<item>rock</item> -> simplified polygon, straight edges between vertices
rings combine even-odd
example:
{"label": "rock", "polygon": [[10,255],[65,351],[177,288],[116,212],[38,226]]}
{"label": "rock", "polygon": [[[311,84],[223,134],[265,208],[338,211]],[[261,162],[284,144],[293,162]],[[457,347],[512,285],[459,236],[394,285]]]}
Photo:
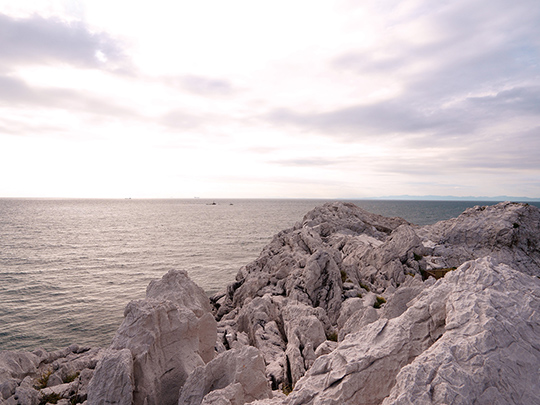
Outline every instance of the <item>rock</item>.
{"label": "rock", "polygon": [[6,399],[13,395],[14,395],[15,391],[19,384],[18,385],[18,380],[11,378],[7,380],[0,383],[0,394],[1,398]]}
{"label": "rock", "polygon": [[7,403],[11,405],[9,400],[13,399],[15,404],[20,405],[38,405],[40,402],[40,394],[33,386],[33,380],[30,376],[26,376],[22,381],[19,386],[15,389],[15,393],[12,397],[8,399]]}
{"label": "rock", "polygon": [[133,397],[134,404],[169,404],[176,403],[178,399],[178,391],[189,375],[197,367],[205,364],[198,352],[199,348],[199,326],[198,319],[192,311],[187,309],[178,307],[169,301],[146,300],[142,301],[133,301],[126,307],[125,318],[111,344],[112,349],[129,349],[133,357],[133,372],[136,390]]}
{"label": "rock", "polygon": [[267,374],[272,383],[272,389],[276,389],[286,378],[285,374],[286,364],[285,353],[286,345],[283,338],[284,334],[283,322],[280,313],[279,300],[269,294],[262,297],[257,297],[247,303],[240,311],[237,320],[237,331],[247,334],[249,344],[259,349],[264,357],[267,367]]}
{"label": "rock", "polygon": [[63,398],[68,399],[75,395],[78,389],[78,381],[70,383],[65,383],[53,386],[54,387],[47,387],[40,390],[41,395],[45,398],[46,397],[59,397]]}
{"label": "rock", "polygon": [[285,351],[287,362],[287,372],[290,377],[288,382],[292,386],[303,376],[305,372],[312,364],[316,357],[314,349],[326,340],[325,328],[319,318],[324,318],[327,314],[320,308],[313,308],[303,304],[298,303],[285,305],[282,310],[283,321],[287,340],[287,346]]}
{"label": "rock", "polygon": [[[345,341],[347,336],[359,332],[377,322],[400,317],[424,290],[432,286],[435,281],[432,277],[423,282],[434,268],[449,268],[496,250],[498,258],[509,264],[519,261],[513,268],[533,274],[540,260],[540,239],[537,231],[540,223],[539,209],[522,204],[503,203],[492,207],[469,210],[456,219],[424,227],[418,227],[398,218],[386,218],[369,213],[351,204],[333,203],[316,208],[305,216],[302,222],[290,229],[280,232],[262,252],[258,259],[239,270],[235,283],[212,299],[216,316],[225,331],[221,333],[222,350],[238,344],[238,332],[247,333],[248,343],[260,349],[267,364],[267,374],[272,382],[272,389],[293,385],[305,372],[318,356],[315,342],[303,341],[311,332],[290,333],[290,321],[311,316],[307,313],[285,319],[288,306],[302,305],[322,312],[315,317],[320,320],[327,337],[336,333],[340,342]],[[380,310],[373,307],[378,296],[383,296],[387,301]],[[488,229],[486,234],[481,227]]]}
{"label": "rock", "polygon": [[173,270],[166,273],[161,279],[151,281],[146,290],[146,297],[150,299],[167,300],[172,302],[178,306],[190,309],[199,319],[211,311],[211,305],[204,291],[192,281],[189,278],[187,272],[179,270]]}
{"label": "rock", "polygon": [[112,341],[111,349],[129,349],[133,357],[133,375],[134,383],[133,404],[168,405],[177,403],[179,390],[193,370],[213,358],[217,335],[216,322],[211,313],[208,299],[202,290],[190,280],[184,271],[170,271],[161,280],[152,282],[147,289],[147,296],[145,300],[133,301],[128,304],[125,311],[125,318]]}
{"label": "rock", "polygon": [[456,218],[419,228],[416,232],[422,240],[425,249],[427,268],[447,268],[456,267],[467,261],[486,256],[490,256],[502,263],[510,265],[515,269],[527,274],[540,276],[540,236],[538,230],[540,226],[540,209],[527,204],[506,202],[490,206],[478,206],[468,209],[462,214]]}
{"label": "rock", "polygon": [[88,387],[95,371],[90,369],[86,368],[88,369],[84,369],[80,372],[79,379],[79,386],[77,394],[77,401],[80,402],[86,401],[88,392]]}
{"label": "rock", "polygon": [[315,357],[317,358],[323,355],[325,355],[331,353],[338,346],[337,342],[327,340],[319,345],[316,349],[315,352]]}
{"label": "rock", "polygon": [[134,387],[133,378],[133,362],[132,355],[129,349],[123,349],[121,350],[108,350],[104,356],[98,364],[92,379],[90,381],[87,391],[88,405],[102,405],[107,404],[128,405],[132,405]]}
{"label": "rock", "polygon": [[36,373],[40,361],[39,357],[29,352],[17,351],[0,351],[0,381],[11,379],[21,380],[27,376]]}
{"label": "rock", "polygon": [[199,319],[200,338],[198,352],[204,362],[210,361],[215,355],[214,347],[216,342],[217,336],[216,330],[217,326],[215,319],[212,315],[212,308],[209,300],[205,292],[193,282],[189,278],[186,271],[175,270],[167,273],[159,280],[152,280],[147,288],[146,295],[147,299],[167,300],[172,302],[180,308],[186,308],[191,310]]}
{"label": "rock", "polygon": [[243,394],[243,390],[242,385],[238,383],[234,383],[229,385],[224,388],[218,389],[207,394],[204,398],[200,404],[203,405],[241,405],[246,403],[245,398]]}
{"label": "rock", "polygon": [[239,405],[259,399],[267,398],[272,394],[266,378],[264,361],[259,351],[252,346],[245,346],[239,349],[232,349],[221,354],[206,365],[198,368],[191,374],[181,390],[178,404],[183,405],[218,404],[218,403]]}
{"label": "rock", "polygon": [[494,393],[500,393],[503,402],[509,404],[540,403],[540,395],[535,388],[540,372],[537,365],[540,358],[540,348],[536,331],[540,329],[540,280],[514,270],[491,259],[480,259],[466,264],[420,294],[404,314],[390,320],[382,318],[356,333],[348,335],[331,354],[319,357],[286,400],[285,404],[347,404],[370,403],[397,404],[438,403],[473,403],[494,397]]}

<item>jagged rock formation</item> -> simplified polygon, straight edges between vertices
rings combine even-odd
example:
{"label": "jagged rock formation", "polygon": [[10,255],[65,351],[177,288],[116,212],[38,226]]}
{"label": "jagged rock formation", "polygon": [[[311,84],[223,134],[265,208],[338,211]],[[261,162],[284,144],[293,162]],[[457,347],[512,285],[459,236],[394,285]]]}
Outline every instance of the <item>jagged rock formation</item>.
{"label": "jagged rock formation", "polygon": [[[126,389],[129,379],[133,380],[133,405],[172,405],[178,402],[179,390],[192,372],[213,358],[216,339],[216,322],[211,314],[209,301],[203,290],[190,280],[185,271],[170,271],[162,279],[151,282],[147,289],[146,300],[131,301],[126,308],[124,321],[117,332],[103,361],[107,361],[113,366],[112,358],[117,358],[123,350],[129,349],[133,360],[131,371],[128,363],[121,373],[113,373],[108,367],[98,367],[92,380],[109,381],[113,392]],[[88,401],[88,405],[109,403],[99,395],[101,387],[97,384],[91,384]]]}
{"label": "jagged rock formation", "polygon": [[430,288],[421,293],[401,316],[389,320],[382,318],[368,325],[360,331],[346,336],[335,351],[319,358],[283,404],[423,404],[516,403],[525,404],[540,403],[540,391],[532,389],[540,378],[539,362],[540,354],[538,331],[540,327],[540,280],[512,269],[491,259],[480,259],[466,263]]}
{"label": "jagged rock formation", "polygon": [[103,354],[103,349],[92,349],[73,345],[66,348],[51,352],[38,349],[33,352],[14,352],[4,351],[0,352],[0,405],[37,405],[41,403],[46,404],[48,399],[63,398],[74,403],[82,403],[86,401],[88,385],[96,367]]}
{"label": "jagged rock formation", "polygon": [[271,392],[266,379],[264,361],[258,350],[251,346],[245,346],[239,349],[232,349],[222,353],[206,365],[198,368],[190,375],[180,392],[179,404],[192,405],[199,405],[203,403],[209,403],[215,401],[206,395],[213,391],[212,396],[226,404],[226,400],[233,405],[239,405],[259,399],[271,397]]}
{"label": "jagged rock formation", "polygon": [[[263,251],[258,259],[240,270],[235,283],[229,286],[226,293],[213,297],[218,323],[218,333],[226,346],[234,346],[235,331],[247,333],[248,343],[262,350],[273,387],[293,387],[314,362],[320,339],[320,332],[314,333],[312,328],[300,327],[303,333],[289,335],[291,319],[304,319],[309,312],[305,309],[303,315],[287,318],[287,308],[302,306],[318,312],[310,314],[318,320],[327,337],[337,336],[340,342],[352,333],[363,330],[371,323],[396,318],[407,310],[407,303],[436,281],[428,275],[438,270],[442,274],[468,261],[490,255],[499,261],[528,274],[540,275],[540,215],[538,209],[525,204],[503,203],[490,207],[477,207],[466,210],[460,217],[429,226],[419,227],[398,218],[387,218],[369,213],[351,204],[335,203],[318,207],[304,217],[303,221],[290,229],[279,233]],[[387,301],[380,310],[374,308],[375,303],[383,298]]]}
{"label": "jagged rock formation", "polygon": [[[293,405],[302,404],[540,404],[540,368],[540,210],[525,204],[507,203],[469,209],[457,218],[420,228],[399,218],[388,218],[371,214],[351,204],[335,203],[313,209],[299,224],[276,235],[257,260],[240,269],[235,282],[211,300],[180,271],[172,271],[148,286],[146,300],[134,301],[126,306],[125,319],[109,349],[84,351],[72,348],[60,353],[0,353],[0,404],[39,404],[48,394],[90,404],[171,404],[240,405],[245,403]],[[52,363],[49,388],[35,389],[35,382]],[[80,372],[73,383],[63,382],[65,373]]]}

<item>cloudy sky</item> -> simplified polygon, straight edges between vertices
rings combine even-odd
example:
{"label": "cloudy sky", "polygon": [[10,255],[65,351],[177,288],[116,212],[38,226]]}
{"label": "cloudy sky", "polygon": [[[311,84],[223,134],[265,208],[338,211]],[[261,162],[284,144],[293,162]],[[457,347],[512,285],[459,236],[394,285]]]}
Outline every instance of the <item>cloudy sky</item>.
{"label": "cloudy sky", "polygon": [[365,0],[315,1],[293,0],[163,0],[143,1],[111,0],[0,0],[0,197],[263,197],[356,198],[394,195],[517,196],[540,197],[540,2],[536,0]]}

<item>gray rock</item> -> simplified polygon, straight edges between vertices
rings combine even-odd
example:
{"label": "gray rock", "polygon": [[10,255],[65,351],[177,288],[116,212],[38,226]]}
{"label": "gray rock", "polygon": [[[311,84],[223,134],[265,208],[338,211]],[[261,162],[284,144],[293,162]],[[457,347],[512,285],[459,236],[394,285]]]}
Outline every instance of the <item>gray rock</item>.
{"label": "gray rock", "polygon": [[19,386],[15,390],[15,392],[13,396],[6,401],[9,405],[11,400],[15,400],[12,403],[19,405],[38,405],[40,402],[41,395],[33,386],[33,378],[27,375],[22,381]]}
{"label": "gray rock", "polygon": [[166,300],[171,301],[180,308],[186,308],[192,311],[199,319],[200,338],[198,353],[205,363],[211,360],[215,357],[214,347],[217,339],[217,325],[215,319],[211,314],[212,308],[209,300],[206,294],[202,289],[189,279],[187,272],[179,270],[172,270],[165,274],[161,279],[151,281],[147,288],[146,295],[147,299]]}
{"label": "gray rock", "polygon": [[408,404],[481,403],[498,392],[503,402],[510,404],[540,403],[540,394],[535,387],[540,375],[537,364],[540,359],[540,347],[536,331],[540,329],[540,280],[511,269],[490,259],[480,259],[466,264],[420,294],[404,314],[390,320],[383,318],[346,337],[331,354],[319,357],[286,400],[285,404],[354,404],[363,403]]}
{"label": "gray rock", "polygon": [[0,351],[0,381],[11,379],[21,380],[27,376],[35,374],[40,361],[39,357],[30,352],[16,351]]}
{"label": "gray rock", "polygon": [[312,364],[316,357],[314,349],[326,340],[325,328],[319,318],[325,318],[325,312],[320,308],[312,308],[304,304],[296,303],[292,303],[284,306],[281,312],[287,339],[287,346],[285,351],[290,379],[289,384],[292,386],[303,376],[305,372]]}
{"label": "gray rock", "polygon": [[511,265],[515,269],[531,275],[540,275],[540,210],[527,204],[506,202],[490,206],[469,208],[462,214],[456,218],[420,228],[416,231],[425,247],[426,260],[427,268],[445,268],[456,267],[467,261],[486,256],[490,256],[505,264]]}
{"label": "gray rock", "polygon": [[134,382],[133,403],[137,405],[171,405],[177,403],[180,389],[192,371],[196,368],[203,365],[214,356],[217,333],[216,322],[211,313],[208,299],[202,290],[191,281],[183,271],[170,271],[160,280],[152,282],[147,289],[147,299],[130,302],[126,307],[124,320],[112,341],[111,349],[129,349],[133,357],[133,378]]}
{"label": "gray rock", "polygon": [[98,364],[92,379],[91,379],[87,389],[88,405],[103,405],[107,404],[128,405],[132,405],[134,387],[133,378],[133,361],[131,352],[126,348],[121,350],[108,350]]}
{"label": "gray rock", "polygon": [[266,377],[264,360],[256,348],[249,346],[245,346],[239,349],[232,349],[221,354],[205,366],[197,368],[189,377],[180,392],[179,405],[200,405],[203,401],[207,404],[215,404],[219,403],[239,405],[259,399],[268,398],[272,394]]}
{"label": "gray rock", "polygon": [[14,395],[15,391],[19,384],[18,385],[18,380],[11,378],[7,380],[0,383],[0,392],[1,398],[6,399],[13,395]]}

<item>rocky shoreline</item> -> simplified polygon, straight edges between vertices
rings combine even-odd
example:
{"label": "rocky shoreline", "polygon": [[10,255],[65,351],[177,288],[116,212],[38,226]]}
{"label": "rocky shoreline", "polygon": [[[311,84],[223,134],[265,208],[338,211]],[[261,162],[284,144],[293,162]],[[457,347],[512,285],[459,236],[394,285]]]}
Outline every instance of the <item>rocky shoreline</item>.
{"label": "rocky shoreline", "polygon": [[311,404],[540,404],[540,209],[526,204],[510,203],[470,208],[456,218],[420,227],[399,218],[384,218],[347,203],[330,203],[310,211],[298,225],[278,233],[255,261],[240,269],[235,281],[225,291],[210,298],[182,270],[174,270],[149,284],[145,299],[128,303],[124,319],[109,348],[85,348],[75,345],[53,352],[0,352],[0,405],[76,404],[207,405],[275,404],[288,405]]}

